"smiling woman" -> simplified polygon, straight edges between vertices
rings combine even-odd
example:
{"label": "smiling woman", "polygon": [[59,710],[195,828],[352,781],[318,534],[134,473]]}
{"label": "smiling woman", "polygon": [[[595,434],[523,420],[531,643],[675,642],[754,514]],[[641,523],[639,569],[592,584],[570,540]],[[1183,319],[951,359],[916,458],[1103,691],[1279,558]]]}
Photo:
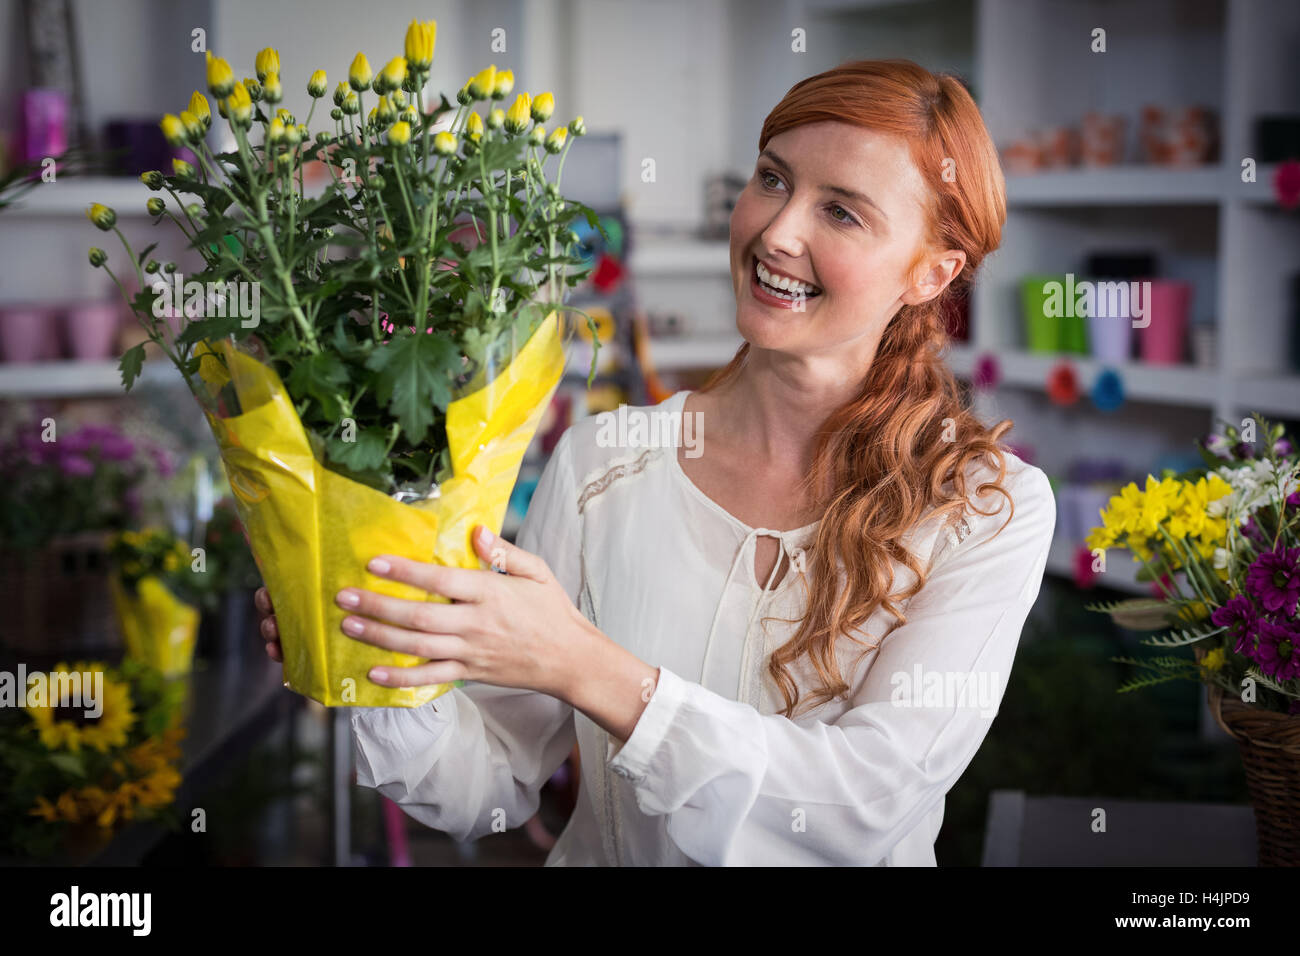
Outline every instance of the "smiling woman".
{"label": "smiling woman", "polygon": [[903,61],[850,62],[795,85],[766,119],[754,175],[737,202],[731,222],[731,269],[743,349],[705,388],[626,415],[694,415],[698,449],[610,445],[607,428],[588,418],[563,434],[541,479],[516,546],[480,540],[479,556],[507,574],[400,563],[391,574],[454,603],[396,601],[361,592],[340,594],[359,639],[429,658],[428,664],[371,678],[401,684],[463,679],[470,682],[417,709],[360,708],[353,716],[359,784],[375,787],[417,819],[464,840],[523,823],[538,811],[540,789],[577,742],[583,779],[575,812],[548,859],[549,864],[806,864],[931,865],[946,794],[980,747],[1005,688],[1024,620],[1037,595],[1056,517],[1047,476],[999,445],[1011,422],[989,428],[967,409],[944,359],[943,299],[965,293],[974,269],[999,242],[1005,217],[1004,180],[978,110],[960,81]]}

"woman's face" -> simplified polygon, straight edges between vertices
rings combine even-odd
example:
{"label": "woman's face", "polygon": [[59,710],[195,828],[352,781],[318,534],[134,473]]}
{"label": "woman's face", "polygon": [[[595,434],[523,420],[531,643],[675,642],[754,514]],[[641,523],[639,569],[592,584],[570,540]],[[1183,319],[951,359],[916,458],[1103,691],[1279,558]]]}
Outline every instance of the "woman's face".
{"label": "woman's face", "polygon": [[[759,156],[753,176],[738,198],[730,223],[730,264],[737,304],[737,327],[752,347],[806,357],[825,356],[856,370],[869,364],[888,321],[903,304],[915,304],[937,295],[965,261],[962,252],[933,253],[922,267],[908,274],[925,239],[924,205],[928,190],[902,139],[831,120],[800,126],[772,138]],[[764,281],[797,280],[813,288],[773,296],[760,281],[760,262]]]}

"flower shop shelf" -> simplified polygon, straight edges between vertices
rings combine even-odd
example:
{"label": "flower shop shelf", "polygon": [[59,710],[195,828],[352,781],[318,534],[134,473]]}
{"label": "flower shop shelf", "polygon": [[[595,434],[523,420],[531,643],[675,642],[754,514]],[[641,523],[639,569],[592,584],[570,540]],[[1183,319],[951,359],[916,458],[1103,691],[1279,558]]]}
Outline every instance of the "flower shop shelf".
{"label": "flower shop shelf", "polygon": [[1236,195],[1240,177],[1228,178],[1234,171],[1217,166],[1182,169],[1137,165],[1107,168],[1053,171],[1006,176],[1008,204],[1053,206],[1088,205],[1216,204],[1230,194]]}
{"label": "flower shop shelf", "polygon": [[[1044,389],[1053,368],[1060,362],[1068,362],[1073,368],[1082,389],[1089,389],[1103,368],[1113,369],[1121,377],[1126,397],[1130,400],[1199,408],[1214,408],[1219,390],[1219,373],[1217,369],[1186,365],[1156,365],[1133,362],[1111,365],[1084,356],[1062,353],[1053,355],[1028,353],[1021,351],[995,351],[998,373],[998,384],[1037,389]],[[976,359],[969,349],[952,349],[950,365],[959,377],[970,378]]]}
{"label": "flower shop shelf", "polygon": [[53,182],[36,185],[17,199],[12,208],[6,211],[6,216],[57,216],[82,215],[91,204],[97,202],[113,208],[119,217],[128,216],[149,217],[145,204],[149,198],[162,198],[174,212],[178,209],[175,200],[165,191],[153,192],[135,177],[67,177]]}
{"label": "flower shop shelf", "polygon": [[666,371],[722,368],[729,362],[744,342],[738,335],[685,335],[680,337],[652,337],[649,344],[650,360],[655,370]]}
{"label": "flower shop shelf", "polygon": [[[117,359],[97,361],[62,361],[16,364],[0,364],[0,398],[76,397],[125,395]],[[137,385],[183,386],[184,382],[170,362],[156,360],[146,362]]]}
{"label": "flower shop shelf", "polygon": [[1234,404],[1244,411],[1291,418],[1300,417],[1300,374],[1261,373],[1257,375],[1244,375],[1236,381],[1234,388]]}
{"label": "flower shop shelf", "polygon": [[659,276],[698,276],[710,278],[728,276],[730,271],[729,240],[707,240],[685,237],[677,239],[646,236],[629,250],[629,266],[633,275],[638,277]]}

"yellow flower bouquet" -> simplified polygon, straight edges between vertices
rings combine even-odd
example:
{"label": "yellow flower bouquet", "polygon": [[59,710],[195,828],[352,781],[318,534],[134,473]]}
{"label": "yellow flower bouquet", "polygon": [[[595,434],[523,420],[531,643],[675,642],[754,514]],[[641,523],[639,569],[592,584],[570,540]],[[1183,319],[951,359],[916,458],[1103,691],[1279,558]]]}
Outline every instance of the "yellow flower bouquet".
{"label": "yellow flower bouquet", "polygon": [[[303,71],[312,106],[304,123],[283,107],[280,53],[269,47],[255,57],[255,76],[237,80],[229,63],[208,53],[207,81],[231,148],[218,153],[208,143],[214,111],[201,91],[160,125],[172,144],[191,148],[198,162],[141,175],[150,191],[149,212],[183,231],[203,268],[188,279],[122,240],[142,290],[131,302],[143,327],[180,371],[206,411],[258,567],[277,610],[287,686],[326,705],[417,706],[449,688],[384,688],[365,678],[375,665],[407,666],[416,659],[347,639],[333,595],[347,583],[404,598],[444,600],[368,574],[365,563],[380,551],[454,566],[479,567],[469,536],[478,522],[499,531],[519,466],[565,366],[567,292],[582,279],[572,223],[580,215],[599,230],[595,212],[560,195],[559,184],[571,139],[586,132],[581,117],[546,131],[554,106],[551,94],[518,93],[508,111],[494,105],[513,92],[514,74],[489,66],[465,82],[455,100],[425,106],[437,25],[415,21],[407,31],[404,51],[376,72],[360,52],[332,93],[331,128],[313,133],[308,124],[329,88],[325,70]],[[130,389],[144,361],[143,343],[121,357],[124,384]],[[87,214],[98,229],[119,233],[113,209],[94,205]],[[303,168],[314,163],[329,173],[321,194],[306,191]],[[91,249],[90,264],[111,271],[104,250]],[[545,162],[558,157],[552,183]]]}
{"label": "yellow flower bouquet", "polygon": [[114,609],[128,655],[156,669],[166,677],[183,676],[191,671],[200,618],[201,586],[208,578],[194,563],[203,557],[193,557],[188,546],[165,529],[151,528],[141,531],[125,531],[114,535],[108,551],[114,568],[109,580]]}
{"label": "yellow flower bouquet", "polygon": [[15,688],[18,706],[5,709],[0,723],[0,770],[7,782],[0,797],[0,855],[43,856],[57,849],[72,827],[87,827],[106,835],[123,820],[158,819],[173,826],[177,824],[171,805],[181,780],[179,743],[185,732],[180,722],[186,689],[140,661],[128,660],[116,669],[94,662],[59,663],[49,672],[24,673]]}

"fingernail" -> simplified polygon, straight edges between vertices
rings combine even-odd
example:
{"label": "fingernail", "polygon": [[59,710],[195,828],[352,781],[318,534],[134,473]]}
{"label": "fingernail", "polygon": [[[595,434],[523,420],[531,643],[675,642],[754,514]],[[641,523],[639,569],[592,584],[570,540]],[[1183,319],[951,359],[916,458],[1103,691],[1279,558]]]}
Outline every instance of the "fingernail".
{"label": "fingernail", "polygon": [[386,682],[388,679],[388,672],[380,669],[375,669],[370,672],[370,678],[376,682]]}
{"label": "fingernail", "polygon": [[492,544],[494,537],[493,533],[489,529],[484,526],[481,526],[478,533],[480,544],[486,547]]}
{"label": "fingernail", "polygon": [[363,626],[362,622],[354,618],[346,618],[342,625],[343,630],[350,634],[357,635],[361,634],[363,630]]}
{"label": "fingernail", "polygon": [[359,603],[359,597],[355,592],[346,590],[339,593],[338,599],[341,604],[348,607],[356,607]]}
{"label": "fingernail", "polygon": [[375,573],[382,574],[389,572],[391,569],[390,563],[381,558],[373,558],[368,565],[369,569]]}

